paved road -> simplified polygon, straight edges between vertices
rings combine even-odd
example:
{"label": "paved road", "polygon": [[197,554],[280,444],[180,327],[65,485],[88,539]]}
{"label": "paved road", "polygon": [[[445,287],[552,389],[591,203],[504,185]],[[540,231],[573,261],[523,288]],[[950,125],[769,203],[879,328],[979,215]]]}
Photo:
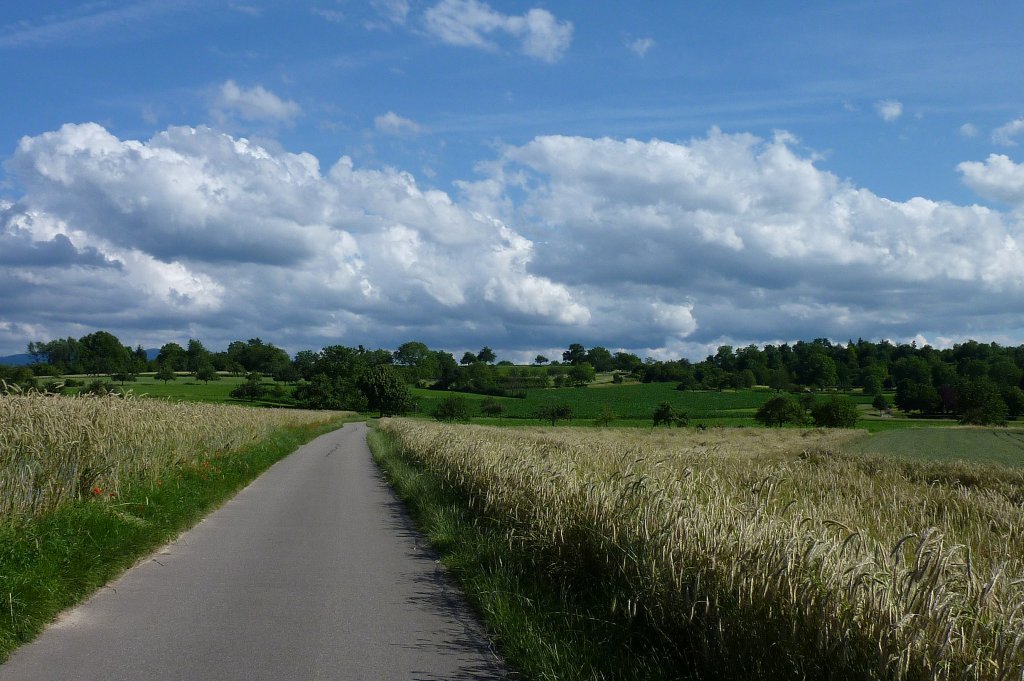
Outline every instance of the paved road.
{"label": "paved road", "polygon": [[475,619],[410,524],[402,508],[376,470],[365,442],[366,424],[350,424],[305,446],[272,468],[217,512],[58,620],[34,642],[18,650],[0,669],[0,679],[77,680],[339,680],[469,680],[503,678],[506,673],[491,651]]}

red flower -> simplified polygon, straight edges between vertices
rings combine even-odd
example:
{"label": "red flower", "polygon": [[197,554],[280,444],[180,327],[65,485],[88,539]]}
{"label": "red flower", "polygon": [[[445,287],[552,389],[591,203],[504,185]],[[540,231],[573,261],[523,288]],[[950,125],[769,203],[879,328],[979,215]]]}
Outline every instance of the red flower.
{"label": "red flower", "polygon": [[93,495],[98,495],[102,494],[103,490],[99,487],[98,486],[93,488],[92,489],[91,491]]}

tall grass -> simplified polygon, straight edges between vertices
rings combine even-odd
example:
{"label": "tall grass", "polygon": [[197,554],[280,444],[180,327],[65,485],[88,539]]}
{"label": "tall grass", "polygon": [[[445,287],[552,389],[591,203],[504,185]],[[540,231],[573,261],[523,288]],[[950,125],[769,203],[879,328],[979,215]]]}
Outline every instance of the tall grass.
{"label": "tall grass", "polygon": [[327,421],[338,414],[290,410],[257,410],[236,406],[170,402],[129,397],[62,396],[29,393],[0,395],[0,519],[11,515],[38,516],[73,501],[99,493],[117,495],[125,482],[158,477],[166,470],[260,440],[280,427]]}
{"label": "tall grass", "polygon": [[608,617],[642,621],[703,678],[1024,679],[1024,473],[1009,468],[955,463],[926,463],[834,454],[837,448],[858,434],[752,430],[654,433],[562,429],[530,431],[386,420],[379,427],[412,458],[460,491],[476,511],[506,525],[509,552],[529,557],[536,569],[553,579],[607,593]]}

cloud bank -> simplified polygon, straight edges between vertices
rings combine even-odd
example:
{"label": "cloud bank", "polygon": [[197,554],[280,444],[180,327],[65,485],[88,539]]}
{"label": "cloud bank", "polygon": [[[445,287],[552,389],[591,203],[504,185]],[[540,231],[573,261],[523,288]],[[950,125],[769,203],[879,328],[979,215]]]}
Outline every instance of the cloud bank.
{"label": "cloud bank", "polygon": [[293,349],[340,343],[393,346],[412,338],[450,349],[488,345],[505,350],[542,351],[576,341],[660,356],[698,355],[719,342],[932,336],[961,337],[998,331],[1020,340],[1024,326],[1024,259],[1022,255],[1024,176],[1020,166],[1001,154],[959,166],[964,182],[981,196],[1011,204],[1011,212],[919,198],[894,202],[824,171],[784,132],[770,139],[718,131],[684,142],[547,135],[501,150],[476,180],[459,183],[459,196],[424,187],[401,170],[359,168],[346,156],[325,171],[313,155],[273,150],[209,128],[171,127],[147,140],[123,140],[91,122],[23,139],[6,167],[25,192],[16,202],[0,202],[0,346],[19,351],[25,341],[106,328],[143,345],[197,336],[212,346],[256,335]]}

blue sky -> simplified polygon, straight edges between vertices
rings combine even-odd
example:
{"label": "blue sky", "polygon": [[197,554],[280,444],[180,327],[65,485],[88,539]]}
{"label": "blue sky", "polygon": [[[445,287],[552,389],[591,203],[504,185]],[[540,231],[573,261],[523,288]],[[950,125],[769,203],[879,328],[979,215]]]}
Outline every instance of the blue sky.
{"label": "blue sky", "polygon": [[489,344],[516,360],[583,341],[652,356],[701,356],[717,345],[830,337],[917,339],[944,346],[967,338],[1024,343],[1024,156],[1024,56],[1019,37],[1024,11],[1019,3],[904,2],[774,3],[651,2],[642,4],[457,0],[286,3],[267,0],[216,2],[19,2],[0,17],[0,61],[5,94],[0,129],[0,353],[22,351],[25,341],[110,329],[128,343],[155,344],[197,336],[213,347],[257,335],[293,350],[336,343],[394,346],[412,338],[457,351]]}

